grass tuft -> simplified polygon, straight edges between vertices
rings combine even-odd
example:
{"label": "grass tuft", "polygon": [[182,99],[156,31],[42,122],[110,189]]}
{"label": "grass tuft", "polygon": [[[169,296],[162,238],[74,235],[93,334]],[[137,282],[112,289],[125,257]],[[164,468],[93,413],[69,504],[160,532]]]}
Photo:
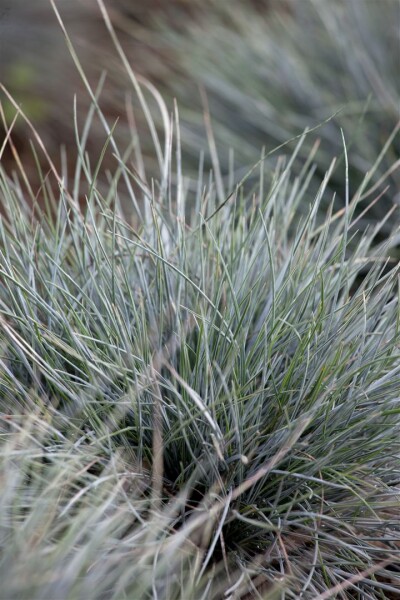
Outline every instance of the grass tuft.
{"label": "grass tuft", "polygon": [[[31,197],[22,161],[14,178],[0,168],[0,370],[1,423],[0,570],[4,599],[137,599],[360,598],[378,599],[395,597],[399,584],[400,325],[398,264],[389,257],[399,232],[376,242],[385,221],[361,231],[358,206],[364,196],[380,193],[368,172],[352,189],[351,152],[341,131],[344,161],[338,193],[345,208],[337,211],[331,193],[338,173],[333,154],[322,182],[314,179],[319,157],[315,148],[302,158],[313,133],[298,136],[293,154],[270,163],[264,158],[242,179],[232,170],[225,191],[211,134],[209,139],[215,168],[206,174],[200,164],[197,181],[183,173],[178,110],[171,116],[158,93],[142,86],[129,72],[153,136],[158,178],[148,177],[136,137],[129,148],[119,148],[113,129],[100,109],[99,90],[91,92],[92,105],[82,132],[76,122],[77,158],[74,173],[48,166],[58,183],[58,192],[43,173],[39,198]],[[95,112],[104,126],[104,147],[95,163],[85,148]],[[163,138],[157,133],[148,98],[152,95],[166,121]],[[115,157],[115,170],[103,173],[102,160],[110,147]],[[390,152],[391,139],[374,165]]]}

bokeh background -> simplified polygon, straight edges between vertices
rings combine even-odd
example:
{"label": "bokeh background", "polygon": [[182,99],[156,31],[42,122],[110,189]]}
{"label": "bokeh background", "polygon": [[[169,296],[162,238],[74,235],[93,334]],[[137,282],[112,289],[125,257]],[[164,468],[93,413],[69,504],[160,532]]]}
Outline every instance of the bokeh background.
{"label": "bokeh background", "polygon": [[[339,200],[343,194],[344,171],[341,127],[344,131],[349,154],[352,189],[372,165],[400,118],[400,3],[396,0],[171,0],[105,0],[109,14],[134,71],[150,80],[162,94],[172,113],[174,97],[178,101],[185,167],[188,173],[196,173],[200,151],[205,153],[205,166],[211,166],[203,111],[208,104],[222,172],[226,176],[233,163],[238,177],[257,161],[263,148],[267,151],[340,111],[336,117],[313,134],[303,148],[303,159],[317,138],[321,140],[317,159],[316,186],[335,155],[339,158],[332,182]],[[83,122],[90,103],[65,43],[64,37],[48,0],[0,0],[0,79],[36,126],[56,165],[61,143],[67,147],[68,161],[74,162],[73,97],[77,94],[79,119]],[[57,0],[57,5],[91,84],[95,87],[103,70],[108,74],[100,102],[111,123],[119,118],[116,134],[121,144],[128,144],[130,134],[125,114],[126,102],[136,102],[126,75],[104,25],[96,0]],[[35,166],[30,145],[31,133],[20,118],[13,131],[13,141],[25,165],[31,169],[31,180],[35,180]],[[398,171],[394,170],[388,177],[390,188],[369,214],[368,218],[380,219],[393,204],[400,204]],[[144,154],[150,169],[155,158],[149,133],[139,109],[134,112]],[[375,183],[400,158],[400,143],[397,135],[374,177]],[[95,160],[104,144],[105,134],[101,126],[95,122],[88,147]],[[2,95],[5,119],[9,124],[16,110]],[[8,149],[3,158],[3,165],[11,172],[16,160]],[[113,167],[112,154],[105,157],[104,168]],[[289,153],[293,145],[281,151]],[[155,108],[154,119],[160,118]]]}

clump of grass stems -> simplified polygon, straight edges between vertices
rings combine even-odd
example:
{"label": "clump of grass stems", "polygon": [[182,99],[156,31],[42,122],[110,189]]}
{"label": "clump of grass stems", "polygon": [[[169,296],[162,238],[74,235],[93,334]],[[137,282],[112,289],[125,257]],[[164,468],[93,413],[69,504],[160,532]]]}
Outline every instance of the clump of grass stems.
{"label": "clump of grass stems", "polygon": [[[310,154],[299,173],[291,168],[301,154],[305,136],[299,137],[291,157],[278,159],[274,168],[262,159],[251,171],[259,176],[251,186],[247,175],[236,183],[233,171],[228,195],[222,187],[217,163],[209,174],[200,167],[197,181],[185,177],[182,169],[178,110],[170,117],[159,95],[154,96],[166,121],[163,141],[156,133],[145,95],[130,71],[153,137],[160,177],[148,180],[136,137],[128,149],[119,149],[94,92],[84,131],[76,130],[78,157],[75,173],[56,173],[50,159],[49,169],[60,185],[57,195],[44,174],[40,201],[33,204],[22,163],[13,179],[1,169],[0,265],[1,529],[0,578],[3,598],[122,599],[372,598],[394,598],[399,586],[399,407],[400,387],[398,267],[387,258],[399,232],[381,244],[372,244],[384,222],[367,231],[358,231],[357,203],[374,187],[367,173],[358,188],[352,188],[343,133],[345,210],[334,211],[334,198],[327,198],[334,159],[315,195],[310,189],[318,155]],[[96,165],[84,151],[96,111],[105,128],[105,145]],[[116,159],[116,169],[101,179],[101,157],[111,147]],[[131,219],[126,214],[126,201],[131,201]]]}

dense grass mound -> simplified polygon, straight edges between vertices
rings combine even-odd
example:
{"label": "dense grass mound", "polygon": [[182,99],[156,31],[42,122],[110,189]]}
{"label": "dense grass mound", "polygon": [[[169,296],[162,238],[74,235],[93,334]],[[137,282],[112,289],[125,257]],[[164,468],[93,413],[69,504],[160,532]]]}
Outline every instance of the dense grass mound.
{"label": "dense grass mound", "polygon": [[[363,198],[373,205],[381,190],[372,178],[391,149],[391,139],[359,186],[353,186],[344,136],[340,210],[331,194],[334,155],[321,184],[314,181],[318,157],[314,149],[302,160],[309,134],[294,140],[296,150],[272,163],[263,159],[239,181],[233,168],[224,180],[214,146],[212,172],[203,172],[201,161],[196,181],[183,174],[178,112],[171,120],[159,94],[153,93],[164,119],[164,137],[157,135],[149,105],[133,73],[129,71],[151,133],[159,176],[149,179],[136,136],[128,149],[120,149],[95,97],[83,131],[76,130],[76,171],[56,173],[50,158],[48,167],[58,184],[58,194],[44,176],[39,198],[35,198],[22,164],[13,179],[0,169],[0,318],[1,478],[0,595],[10,600],[79,599],[172,599],[327,598],[381,599],[395,597],[399,587],[400,325],[398,265],[389,258],[398,230],[381,245],[375,241],[386,220],[360,231],[367,214],[355,211]],[[104,125],[106,142],[96,165],[85,152],[95,112]],[[117,167],[103,174],[101,160],[111,148]]]}
{"label": "dense grass mound", "polygon": [[292,178],[289,165],[282,162],[273,173],[259,168],[259,185],[246,194],[241,183],[219,210],[214,184],[199,179],[194,209],[184,215],[189,186],[173,165],[171,146],[162,158],[165,176],[139,192],[146,207],[139,226],[133,230],[121,213],[116,192],[121,171],[132,176],[124,164],[112,178],[107,198],[100,195],[88,164],[79,164],[91,181],[86,210],[80,211],[74,197],[79,189],[61,188],[56,217],[21,206],[22,188],[2,174],[1,264],[0,269],[2,443],[2,535],[1,576],[3,598],[220,598],[279,597],[294,598],[335,597],[329,589],[347,590],[336,597],[389,598],[397,586],[399,478],[399,319],[397,270],[388,268],[384,247],[369,252],[375,231],[357,236],[353,210],[362,190],[357,190],[344,215],[326,214],[323,226],[316,226],[316,216],[330,174],[310,204],[308,217],[297,221],[298,204],[306,201],[312,164],[305,164],[301,177]]}

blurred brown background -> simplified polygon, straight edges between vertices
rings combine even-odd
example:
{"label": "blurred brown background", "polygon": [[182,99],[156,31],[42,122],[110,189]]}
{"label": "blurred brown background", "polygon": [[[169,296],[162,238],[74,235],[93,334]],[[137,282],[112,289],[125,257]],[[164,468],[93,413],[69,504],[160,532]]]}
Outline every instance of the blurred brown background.
{"label": "blurred brown background", "polygon": [[[399,41],[400,5],[396,0],[245,0],[165,1],[105,0],[109,14],[134,71],[147,77],[163,94],[169,110],[173,111],[173,98],[177,97],[182,123],[183,148],[189,169],[196,170],[199,152],[207,148],[200,88],[206,90],[223,173],[228,171],[230,147],[234,150],[239,170],[246,168],[258,160],[262,147],[269,149],[325,119],[344,106],[342,113],[318,133],[322,140],[318,163],[321,178],[332,157],[343,153],[339,126],[343,127],[350,150],[352,174],[355,181],[370,167],[399,118],[400,45]],[[90,102],[67,48],[49,0],[0,0],[0,79],[36,126],[55,163],[59,163],[59,144],[67,144],[69,161],[74,162],[73,97],[77,93],[79,123],[83,123]],[[133,92],[103,22],[96,0],[57,0],[57,5],[90,82],[95,87],[103,70],[108,72],[101,105],[111,124],[119,117],[116,134],[122,145],[130,142],[125,113],[127,94]],[[30,147],[31,133],[20,118],[13,131],[13,142],[34,181],[36,169]],[[96,161],[105,140],[104,129],[97,124],[91,134],[88,149]],[[143,148],[150,165],[154,153],[144,121],[139,110],[136,115]],[[400,201],[396,191],[400,183],[396,174],[391,174],[392,187],[384,202],[385,208]],[[399,141],[395,142],[377,177],[400,156]],[[16,166],[9,148],[2,159],[8,172]],[[15,111],[2,95],[6,119],[9,124]],[[106,155],[105,167],[113,165],[112,155]],[[337,182],[344,181],[340,171]]]}

